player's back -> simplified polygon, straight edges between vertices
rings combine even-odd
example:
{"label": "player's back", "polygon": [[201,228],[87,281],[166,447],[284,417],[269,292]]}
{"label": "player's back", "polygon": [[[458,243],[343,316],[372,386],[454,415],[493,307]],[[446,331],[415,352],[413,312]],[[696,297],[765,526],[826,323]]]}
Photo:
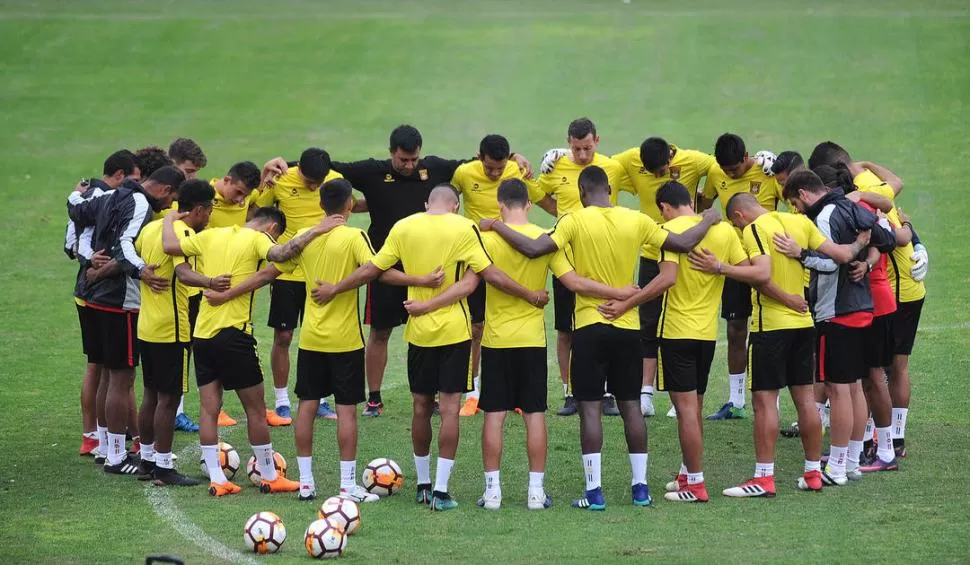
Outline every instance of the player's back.
{"label": "player's back", "polygon": [[[155,276],[169,279],[171,286],[167,291],[155,292],[145,283],[141,281],[141,305],[138,323],[138,337],[143,340],[157,343],[186,342],[190,341],[188,314],[188,298],[190,289],[175,276],[175,266],[187,260],[183,257],[174,257],[164,252],[162,242],[162,230],[164,220],[156,220],[146,225],[140,233],[135,243],[138,252],[147,265],[158,265],[154,271]],[[179,219],[173,223],[174,230],[180,240],[196,233]]]}
{"label": "player's back", "polygon": [[[804,269],[801,262],[776,251],[772,241],[775,234],[786,234],[793,238],[802,249],[812,249],[819,246],[821,235],[814,224],[804,215],[781,212],[770,212],[757,217],[744,231],[744,244],[749,255],[753,257],[758,254],[769,255],[771,262],[771,282],[781,290],[789,294],[804,295]],[[811,313],[799,313],[774,299],[760,293],[755,289],[753,293],[753,313],[751,321],[751,331],[767,331],[811,327],[813,323]]]}

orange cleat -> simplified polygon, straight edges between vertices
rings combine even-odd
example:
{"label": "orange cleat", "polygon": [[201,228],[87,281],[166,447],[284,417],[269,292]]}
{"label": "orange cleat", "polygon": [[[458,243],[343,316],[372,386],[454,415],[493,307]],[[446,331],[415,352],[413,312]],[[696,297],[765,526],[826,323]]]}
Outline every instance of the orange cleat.
{"label": "orange cleat", "polygon": [[285,418],[278,415],[275,411],[266,409],[266,417],[268,425],[274,427],[285,426],[289,426],[292,422],[292,418]]}
{"label": "orange cleat", "polygon": [[82,443],[79,452],[81,456],[93,456],[95,451],[99,444],[98,438],[91,438],[83,435],[82,439]]}
{"label": "orange cleat", "polygon": [[221,410],[218,416],[218,427],[229,427],[234,426],[238,424],[237,420],[231,417],[223,410]]}
{"label": "orange cleat", "polygon": [[260,491],[264,493],[295,492],[299,491],[300,487],[300,483],[286,478],[279,473],[274,481],[262,480],[260,487]]}
{"label": "orange cleat", "polygon": [[462,416],[472,416],[476,415],[479,411],[478,405],[480,404],[478,398],[468,397],[460,410],[459,415]]}
{"label": "orange cleat", "polygon": [[210,483],[209,492],[210,496],[219,497],[234,494],[241,492],[241,487],[231,482],[227,481],[226,483]]}
{"label": "orange cleat", "polygon": [[822,491],[823,487],[822,473],[818,470],[804,472],[803,476],[798,480],[797,485],[800,490],[817,492]]}

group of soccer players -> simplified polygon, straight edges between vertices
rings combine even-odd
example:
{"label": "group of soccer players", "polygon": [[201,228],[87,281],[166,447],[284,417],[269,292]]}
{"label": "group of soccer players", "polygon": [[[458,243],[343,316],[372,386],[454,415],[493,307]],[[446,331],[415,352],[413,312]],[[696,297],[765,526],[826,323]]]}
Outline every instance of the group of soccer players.
{"label": "group of soccer players", "polygon": [[[234,390],[242,403],[263,492],[297,492],[302,501],[317,496],[311,467],[315,418],[336,418],[342,495],[362,503],[377,500],[356,483],[357,406],[365,402],[364,416],[382,415],[381,387],[392,328],[406,324],[408,382],[413,400],[411,430],[419,502],[439,511],[458,507],[447,490],[459,440],[459,418],[485,412],[482,442],[485,488],[479,507],[500,509],[504,417],[512,410],[525,417],[529,472],[527,507],[539,510],[553,505],[545,491],[547,383],[545,323],[547,271],[552,273],[557,349],[565,402],[559,415],[579,414],[585,492],[572,506],[601,511],[606,505],[601,486],[602,415],[622,416],[632,472],[632,501],[640,507],[652,503],[647,484],[647,428],[655,388],[671,394],[684,462],[664,498],[681,502],[708,501],[703,472],[703,401],[715,349],[718,305],[728,325],[729,400],[710,419],[746,418],[746,390],[750,390],[754,416],[755,472],[752,479],[723,493],[735,497],[775,496],[774,449],[779,430],[778,392],[789,388],[799,421],[783,433],[802,438],[806,463],[797,487],[812,491],[860,478],[863,472],[895,470],[905,453],[904,435],[909,399],[908,363],[921,311],[928,257],[909,221],[893,204],[903,182],[885,167],[853,159],[832,141],[817,145],[806,166],[797,152],[749,154],[741,138],[728,132],[717,139],[713,154],[677,147],[656,136],[611,158],[597,152],[599,137],[589,118],[569,123],[566,148],[547,151],[536,175],[500,134],[483,137],[476,157],[462,161],[422,156],[422,137],[413,126],[399,126],[389,137],[390,158],[335,163],[323,149],[308,148],[297,161],[240,162],[209,182],[195,178],[207,159],[196,143],[180,137],[170,147],[116,152],[105,161],[102,179],[79,184],[68,198],[67,254],[80,262],[75,291],[87,368],[81,396],[84,431],[81,454],[92,454],[107,474],[132,474],[160,485],[199,485],[199,481],[174,470],[173,430],[198,431],[212,496],[240,492],[221,470],[217,426],[237,423],[221,409],[223,391]],[[268,427],[292,424],[288,382],[292,333],[298,325],[296,442],[299,482],[277,474]],[[271,358],[276,408],[267,410],[252,320],[255,291],[271,285],[269,325],[275,329]],[[201,407],[198,427],[181,408],[185,392],[192,358]],[[528,222],[533,203],[558,219],[550,231]],[[440,414],[435,478],[431,478],[432,421]],[[351,213],[370,213],[367,232],[345,225]],[[134,399],[134,371],[140,360],[144,392],[138,411]],[[619,190],[639,198],[640,211],[616,205]],[[357,288],[368,286],[364,321],[359,314]],[[823,425],[830,425],[830,455],[822,456]]]}

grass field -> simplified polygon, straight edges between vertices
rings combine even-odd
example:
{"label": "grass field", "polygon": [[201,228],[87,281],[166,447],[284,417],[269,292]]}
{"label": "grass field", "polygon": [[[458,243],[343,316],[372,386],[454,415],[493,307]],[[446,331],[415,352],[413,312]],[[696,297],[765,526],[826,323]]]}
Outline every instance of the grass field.
{"label": "grass field", "polygon": [[[661,135],[681,146],[711,151],[717,134],[733,130],[754,149],[809,151],[818,140],[836,139],[857,157],[887,164],[907,181],[900,203],[912,216],[932,256],[927,301],[912,367],[914,390],[908,437],[909,455],[899,473],[868,477],[860,484],[808,496],[793,488],[803,462],[797,442],[781,439],[777,460],[779,495],[775,500],[729,500],[719,491],[749,477],[753,458],[749,420],[707,426],[705,469],[713,501],[698,507],[663,502],[642,511],[629,505],[629,469],[619,419],[607,421],[603,481],[610,509],[595,516],[567,508],[583,488],[576,420],[550,417],[548,490],[557,505],[547,513],[525,511],[526,473],[521,421],[509,423],[503,476],[506,509],[490,514],[473,507],[481,491],[480,418],[462,419],[462,441],[451,487],[462,509],[438,516],[414,506],[411,490],[363,510],[364,530],[350,539],[348,562],[550,562],[791,563],[847,561],[965,563],[970,557],[970,494],[965,473],[970,442],[969,270],[964,257],[970,208],[960,196],[970,151],[970,13],[965,2],[824,1],[778,8],[771,2],[539,2],[357,1],[303,2],[59,2],[0,2],[0,85],[2,210],[0,325],[0,439],[1,561],[13,563],[134,563],[151,553],[177,554],[189,562],[303,562],[301,535],[316,510],[286,495],[262,496],[250,488],[229,500],[212,500],[201,489],[151,489],[133,480],[108,478],[77,453],[80,428],[78,393],[83,364],[71,291],[76,267],[60,252],[67,194],[79,177],[96,175],[105,156],[118,148],[166,144],[179,134],[199,140],[211,160],[202,176],[220,176],[233,161],[295,155],[309,145],[320,145],[342,160],[385,155],[388,131],[406,121],[424,133],[426,155],[470,156],[485,133],[500,132],[535,162],[546,148],[563,144],[567,122],[583,114],[595,119],[607,155],[639,144],[646,135]],[[414,487],[403,343],[398,332],[392,342],[383,418],[361,422],[359,462],[386,455],[400,462]],[[257,559],[242,553],[242,523],[259,509],[280,513],[291,535],[280,555]],[[650,484],[656,496],[680,462],[674,421],[661,416],[650,419]],[[318,422],[316,469],[318,488],[333,490],[337,480],[333,422]],[[180,432],[175,439],[183,470],[196,473],[197,437]],[[727,398],[723,343],[712,370],[711,406]],[[264,326],[269,293],[261,293],[256,313],[257,337],[266,352],[272,335]],[[291,428],[273,430],[274,445],[296,466]],[[558,369],[550,349],[550,404],[559,405]],[[226,431],[225,440],[244,447],[242,426]],[[189,394],[188,411],[197,415],[198,395]],[[229,413],[241,414],[237,400],[228,400]],[[794,413],[786,400],[783,421]]]}

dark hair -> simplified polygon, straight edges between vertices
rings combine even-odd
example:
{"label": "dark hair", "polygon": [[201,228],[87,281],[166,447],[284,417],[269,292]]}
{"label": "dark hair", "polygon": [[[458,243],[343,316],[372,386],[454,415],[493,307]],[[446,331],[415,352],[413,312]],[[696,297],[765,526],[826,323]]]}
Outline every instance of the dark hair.
{"label": "dark hair", "polygon": [[480,143],[479,151],[482,156],[486,156],[498,161],[510,158],[510,146],[508,141],[504,136],[496,134],[491,134],[484,137]]}
{"label": "dark hair", "polygon": [[851,159],[847,151],[833,141],[825,141],[820,143],[814,148],[812,153],[809,158],[808,165],[811,170],[823,165],[832,165],[836,162],[843,162],[847,164]]}
{"label": "dark hair", "polygon": [[640,145],[640,158],[643,165],[646,170],[653,173],[661,169],[670,162],[670,146],[664,139],[657,137],[649,137]]}
{"label": "dark hair", "polygon": [[529,196],[526,184],[521,179],[506,179],[500,183],[497,193],[497,200],[509,208],[524,208],[529,201]]}
{"label": "dark hair", "polygon": [[180,137],[172,141],[168,150],[168,155],[176,164],[187,160],[200,169],[205,167],[207,163],[207,159],[205,154],[201,148],[193,139]]}
{"label": "dark hair", "polygon": [[286,219],[284,213],[277,208],[268,206],[258,208],[253,215],[252,220],[273,222],[277,224],[281,233],[286,231]]}
{"label": "dark hair", "polygon": [[316,147],[306,149],[301,155],[299,162],[299,169],[302,175],[309,180],[318,182],[322,182],[330,172],[331,166],[331,160],[329,154],[324,150]]}
{"label": "dark hair", "polygon": [[181,186],[185,181],[185,175],[180,169],[172,165],[166,165],[154,171],[148,179],[153,182],[162,185],[167,185],[171,187],[173,191],[179,192]]}
{"label": "dark hair", "polygon": [[655,199],[658,209],[662,202],[674,207],[689,206],[692,202],[690,194],[687,188],[677,181],[668,181],[661,186],[656,193]]}
{"label": "dark hair", "polygon": [[609,186],[609,180],[605,171],[598,166],[592,165],[582,170],[578,178],[578,184],[581,189],[587,192],[592,192],[597,193],[604,192],[608,192]]}
{"label": "dark hair", "polygon": [[422,137],[418,129],[413,126],[404,124],[399,126],[392,131],[389,141],[389,148],[392,153],[399,149],[408,153],[413,153],[419,150],[422,146],[423,142]]}
{"label": "dark hair", "polygon": [[714,152],[717,163],[722,167],[732,167],[737,165],[743,161],[746,150],[745,144],[741,137],[735,134],[729,133],[724,133],[717,139]]}
{"label": "dark hair", "polygon": [[569,138],[582,139],[590,135],[596,136],[596,129],[594,124],[587,116],[573,120],[568,126],[567,133]]}
{"label": "dark hair", "polygon": [[788,200],[798,197],[798,191],[803,189],[814,193],[825,192],[826,186],[816,174],[810,170],[803,169],[792,173],[787,180],[783,189],[783,197]]}
{"label": "dark hair", "polygon": [[352,196],[352,186],[350,182],[343,178],[337,178],[323,184],[320,190],[320,201],[324,210],[328,215],[342,212],[348,201]]}
{"label": "dark hair", "polygon": [[238,182],[242,181],[248,189],[255,189],[261,184],[261,171],[252,161],[243,161],[235,164],[229,169],[228,174],[233,182]]}
{"label": "dark hair", "polygon": [[133,175],[135,164],[133,156],[129,150],[121,150],[112,154],[104,161],[103,172],[104,176],[109,176],[115,174],[118,170],[122,170],[125,176]]}
{"label": "dark hair", "polygon": [[143,179],[150,177],[156,171],[163,167],[175,164],[163,149],[157,146],[148,146],[135,151],[135,163],[138,167],[141,173]]}
{"label": "dark hair", "polygon": [[782,172],[790,173],[803,166],[804,163],[803,159],[799,153],[795,151],[784,151],[777,155],[775,160],[771,168],[772,173],[777,175]]}
{"label": "dark hair", "polygon": [[827,187],[834,189],[840,189],[846,194],[855,190],[853,176],[845,163],[838,162],[834,165],[822,165],[812,170]]}
{"label": "dark hair", "polygon": [[178,197],[178,208],[180,212],[189,212],[199,205],[211,207],[215,196],[215,190],[209,182],[201,179],[193,179],[183,182],[179,188]]}

